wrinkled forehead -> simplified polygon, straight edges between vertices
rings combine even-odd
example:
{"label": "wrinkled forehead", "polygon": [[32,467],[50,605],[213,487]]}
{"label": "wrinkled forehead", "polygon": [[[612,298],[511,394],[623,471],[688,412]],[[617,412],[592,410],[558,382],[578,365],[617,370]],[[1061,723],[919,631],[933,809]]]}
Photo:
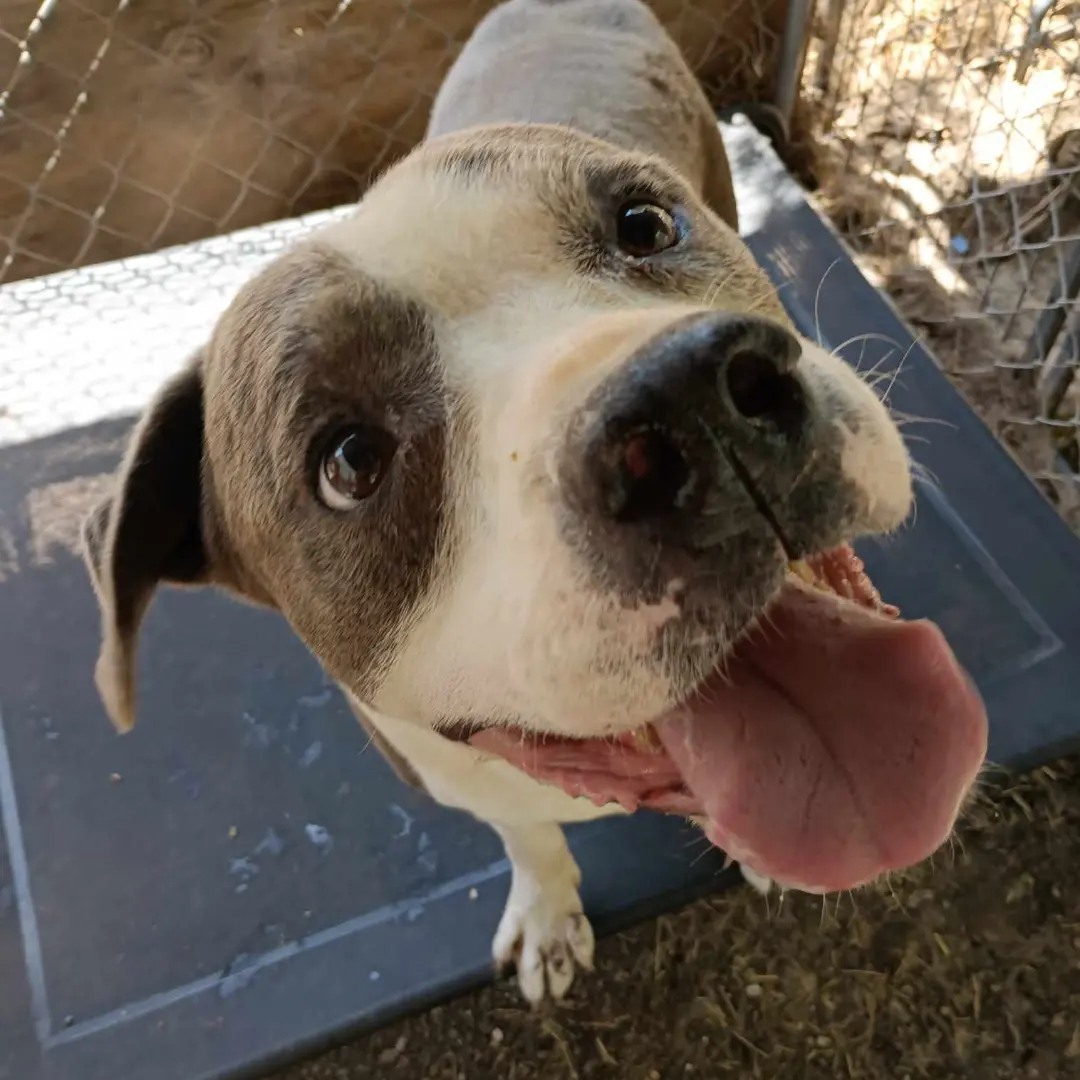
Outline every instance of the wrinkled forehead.
{"label": "wrinkled forehead", "polygon": [[[295,397],[297,382],[322,382],[340,389],[351,380],[368,379],[384,396],[389,383],[406,390],[416,382],[416,355],[438,365],[449,391],[496,408],[538,356],[546,365],[562,353],[589,354],[585,333],[608,334],[598,317],[615,314],[629,327],[629,314],[664,305],[705,302],[777,314],[776,294],[735,234],[711,215],[686,183],[658,159],[630,153],[566,129],[541,125],[512,125],[446,137],[421,146],[376,183],[349,217],[327,227],[283,257],[244,289],[218,327],[212,362],[234,386],[251,384],[259,393],[247,393],[256,414],[282,411],[271,395],[275,387]],[[613,224],[621,205],[637,198],[677,207],[693,225],[689,242],[661,268],[633,267],[613,255]],[[601,354],[611,352],[607,338],[596,346]]]}
{"label": "wrinkled forehead", "polygon": [[449,320],[467,317],[520,286],[568,285],[576,275],[595,270],[595,249],[587,240],[599,241],[597,211],[615,199],[646,196],[669,202],[691,197],[683,182],[658,160],[620,152],[616,148],[568,130],[532,125],[491,129],[475,135],[450,136],[421,146],[370,190],[353,216],[328,228],[321,238],[391,287],[427,305],[436,315]]}
{"label": "wrinkled forehead", "polygon": [[365,397],[389,398],[392,387],[406,388],[417,371],[431,366],[434,345],[431,319],[424,307],[365,271],[339,249],[317,237],[283,255],[243,287],[219,321],[205,357],[208,412],[216,405],[229,404],[241,418],[280,413],[293,417],[319,396],[346,392]]}
{"label": "wrinkled forehead", "polygon": [[[424,145],[385,175],[348,218],[330,225],[276,261],[242,289],[217,327],[211,361],[221,380],[254,381],[262,393],[249,404],[261,406],[274,387],[284,390],[300,378],[340,378],[342,357],[386,352],[397,338],[405,354],[437,337],[446,356],[455,354],[455,339],[468,339],[472,325],[481,320],[485,339],[539,337],[555,309],[565,310],[569,298],[604,304],[597,280],[598,210],[624,197],[650,196],[667,201],[692,198],[676,175],[654,159],[631,155],[567,130],[531,125],[447,138]],[[535,327],[522,325],[522,306]],[[500,331],[500,307],[508,324]]]}

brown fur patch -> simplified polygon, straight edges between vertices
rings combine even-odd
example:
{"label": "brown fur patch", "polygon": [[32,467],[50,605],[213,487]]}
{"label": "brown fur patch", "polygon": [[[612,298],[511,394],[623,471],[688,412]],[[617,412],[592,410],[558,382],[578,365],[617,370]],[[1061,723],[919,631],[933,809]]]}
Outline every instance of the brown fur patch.
{"label": "brown fur patch", "polygon": [[[215,499],[233,558],[286,616],[331,672],[367,697],[374,691],[381,662],[395,634],[427,587],[443,530],[447,405],[434,335],[424,310],[382,287],[342,256],[318,245],[305,245],[272,266],[239,295],[220,326],[207,362],[207,456]],[[399,444],[395,460],[376,494],[347,513],[329,509],[317,499],[318,469],[334,433],[359,422],[388,430]]]}

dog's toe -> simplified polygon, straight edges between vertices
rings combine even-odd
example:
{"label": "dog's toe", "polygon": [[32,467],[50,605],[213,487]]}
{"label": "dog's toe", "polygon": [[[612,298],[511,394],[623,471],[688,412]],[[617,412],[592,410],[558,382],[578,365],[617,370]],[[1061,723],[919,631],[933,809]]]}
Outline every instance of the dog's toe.
{"label": "dog's toe", "polygon": [[571,896],[560,897],[540,896],[529,906],[519,907],[511,898],[496,935],[493,950],[496,963],[501,968],[516,960],[518,983],[525,998],[534,1006],[547,997],[560,1000],[567,993],[574,980],[576,968],[592,969],[594,933],[581,908],[580,901],[575,890]]}
{"label": "dog's toe", "polygon": [[564,939],[551,942],[546,951],[541,953],[546,974],[547,990],[551,997],[558,1000],[564,996],[572,983],[574,975],[574,964],[568,944]]}
{"label": "dog's toe", "polygon": [[592,970],[595,941],[594,932],[587,918],[580,913],[571,917],[568,940],[576,962],[585,970]]}

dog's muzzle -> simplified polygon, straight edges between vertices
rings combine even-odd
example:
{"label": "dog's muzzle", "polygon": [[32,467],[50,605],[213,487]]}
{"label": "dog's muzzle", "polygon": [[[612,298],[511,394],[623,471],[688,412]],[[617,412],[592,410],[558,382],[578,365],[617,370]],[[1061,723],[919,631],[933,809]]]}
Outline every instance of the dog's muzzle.
{"label": "dog's muzzle", "polygon": [[758,317],[708,312],[687,316],[644,344],[592,392],[569,421],[559,460],[559,486],[568,515],[567,530],[580,548],[584,542],[615,585],[692,573],[704,558],[722,557],[729,566],[776,565],[777,556],[796,559],[820,545],[823,521],[847,516],[841,470],[828,463],[828,427],[798,366],[802,350],[798,338],[777,323]]}

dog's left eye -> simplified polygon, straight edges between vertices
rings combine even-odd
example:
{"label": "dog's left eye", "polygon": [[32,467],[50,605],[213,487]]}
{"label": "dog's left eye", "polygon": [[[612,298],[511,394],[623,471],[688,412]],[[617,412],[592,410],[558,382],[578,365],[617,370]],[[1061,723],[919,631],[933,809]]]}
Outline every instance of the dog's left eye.
{"label": "dog's left eye", "polygon": [[674,246],[679,241],[679,231],[672,213],[657,205],[641,201],[624,204],[618,211],[616,222],[616,235],[618,246],[623,253],[634,258],[644,258],[657,254]]}
{"label": "dog's left eye", "polygon": [[337,510],[349,510],[375,493],[384,478],[397,449],[394,437],[380,427],[356,426],[335,435],[321,461],[319,475],[319,496],[327,507]]}

